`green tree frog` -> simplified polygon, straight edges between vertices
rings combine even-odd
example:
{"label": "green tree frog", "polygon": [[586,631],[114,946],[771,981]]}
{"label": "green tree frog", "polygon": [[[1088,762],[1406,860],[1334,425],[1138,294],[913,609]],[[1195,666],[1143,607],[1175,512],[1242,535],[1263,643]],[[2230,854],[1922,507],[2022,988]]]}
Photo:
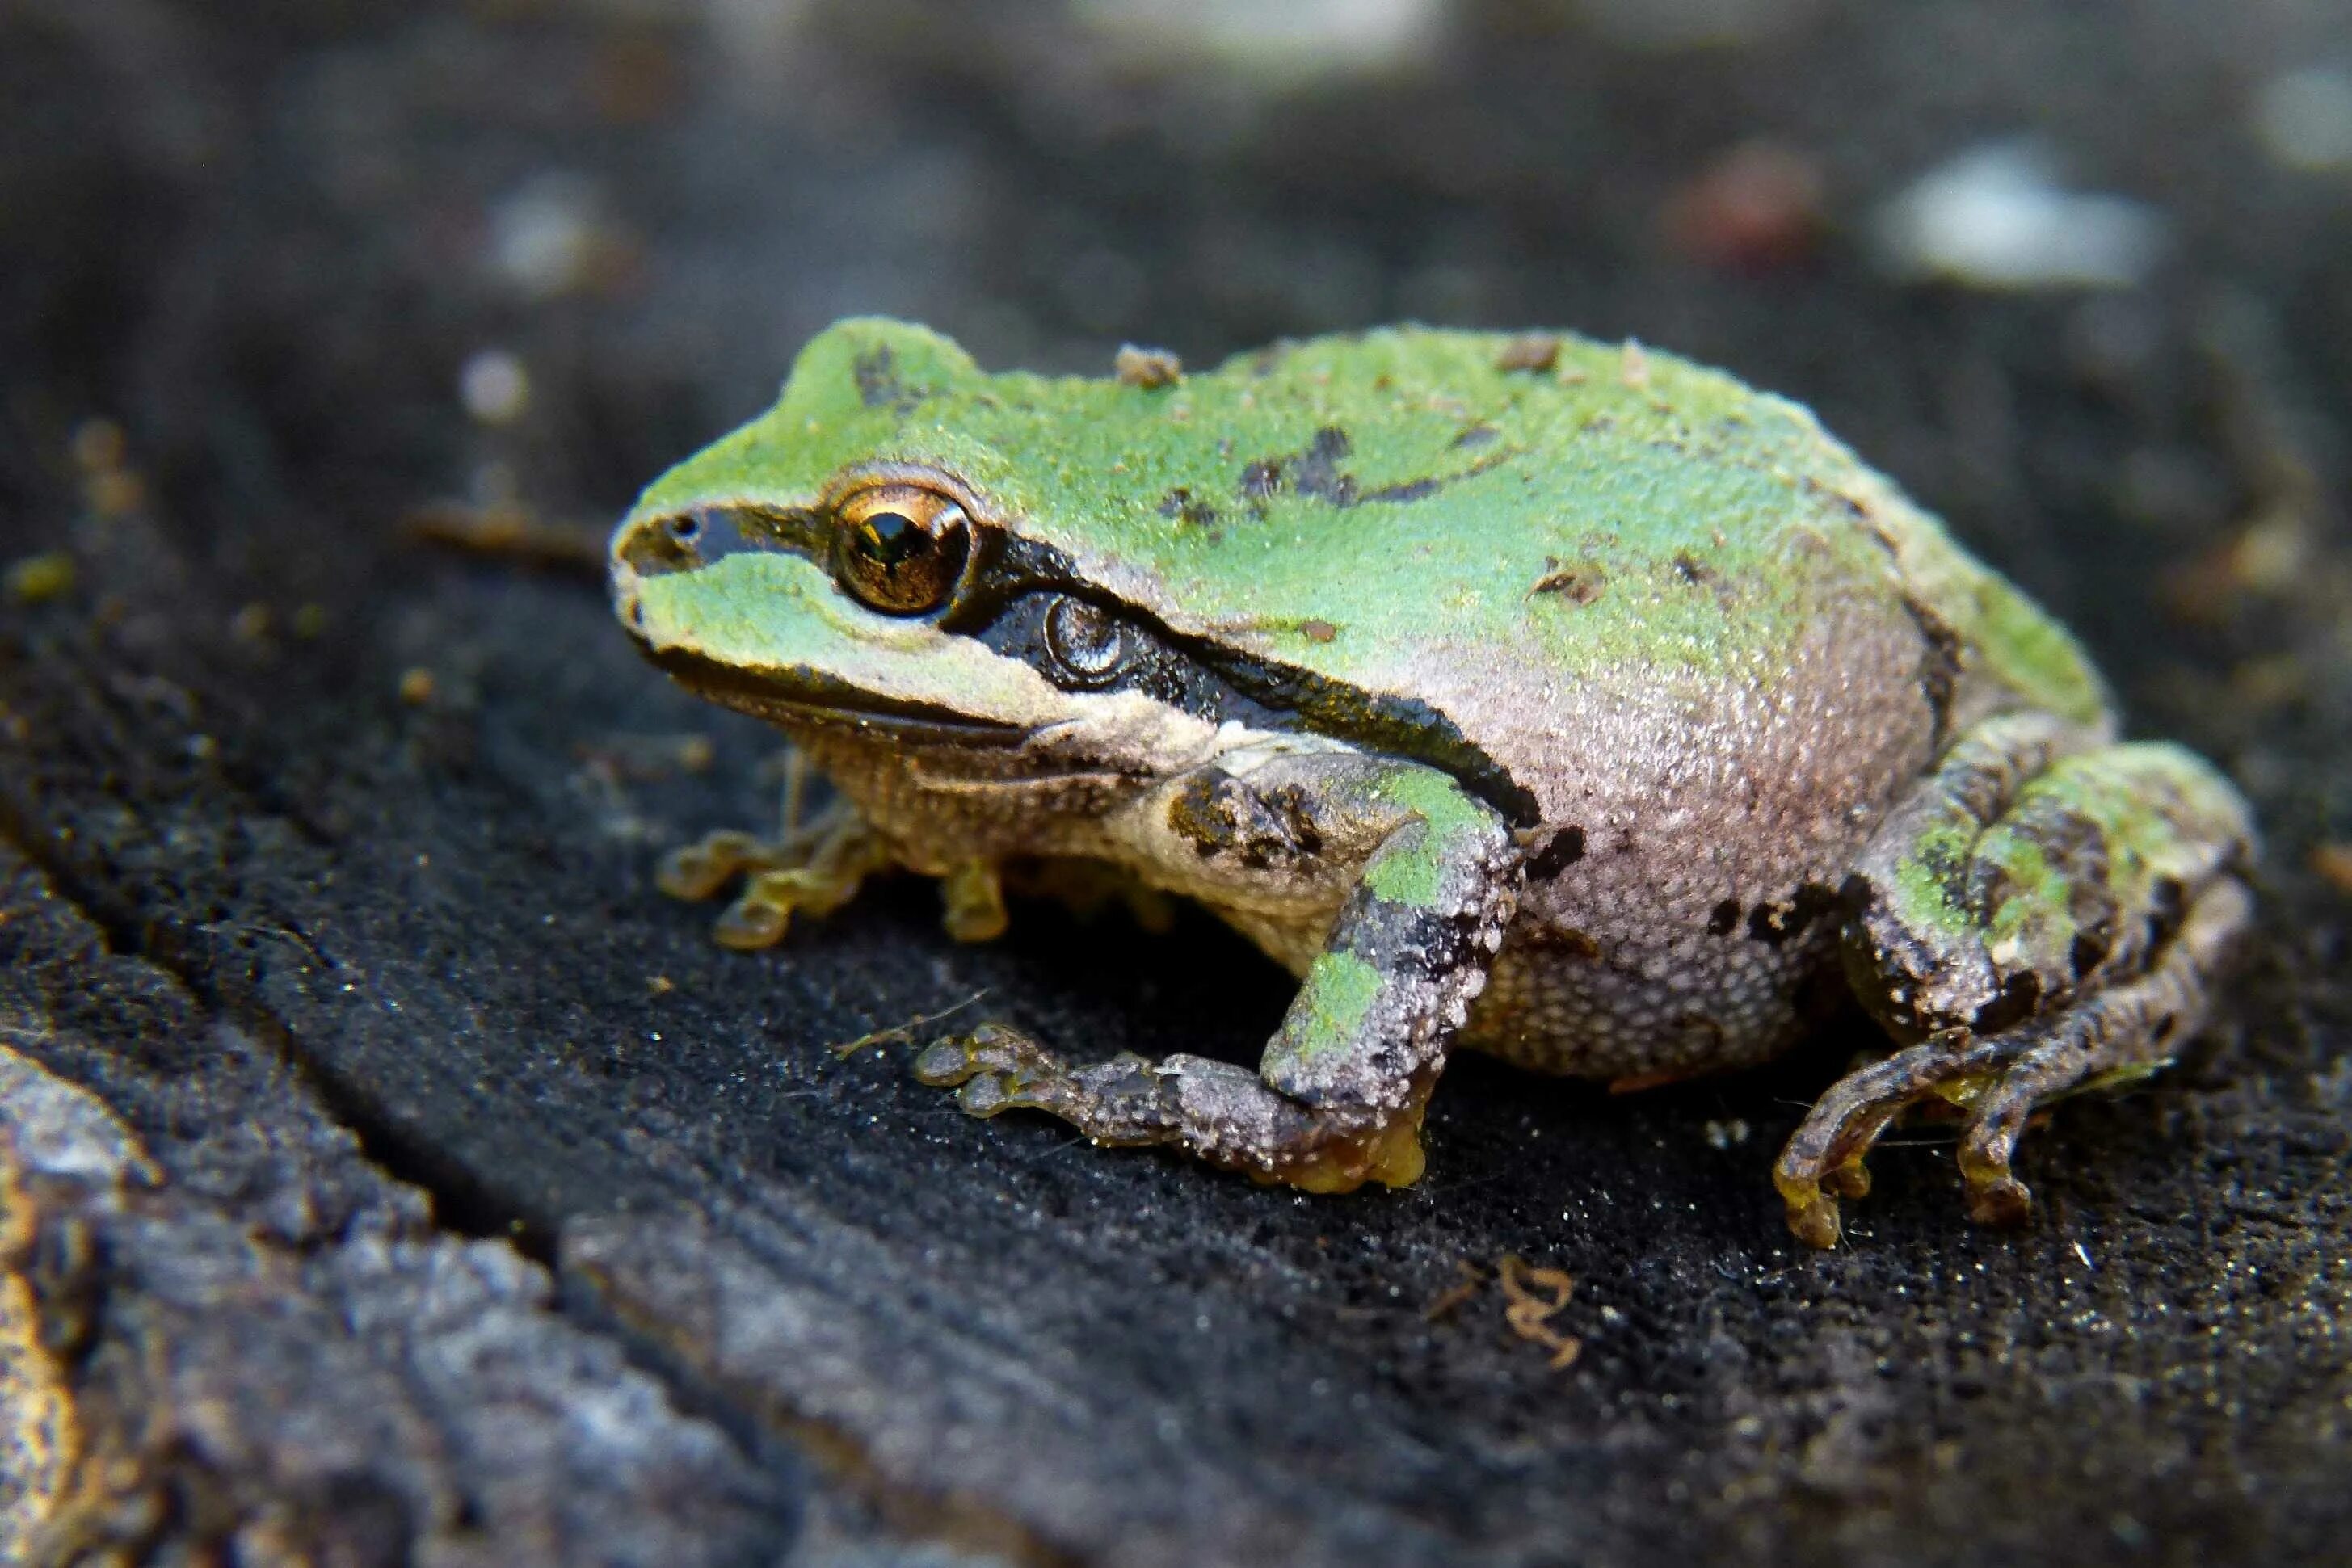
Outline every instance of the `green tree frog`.
{"label": "green tree frog", "polygon": [[610,556],[617,616],[652,660],[694,693],[780,726],[838,789],[835,808],[774,841],[721,833],[673,857],[664,884],[701,896],[743,879],[719,938],[759,947],[890,867],[942,879],[950,933],[976,940],[1001,931],[1008,868],[1085,862],[1208,906],[1298,977],[1298,990],[1255,1071],[1192,1055],[1076,1063],[1008,1026],[988,1024],[923,1051],[915,1070],[979,1115],[1034,1107],[1107,1145],[1162,1145],[1310,1192],[1417,1179],[1424,1109],[1450,1050],[1480,1049],[1535,1070],[1643,1086],[1758,1062],[1790,1046],[1843,993],[1858,998],[1895,1049],[1832,1084],[1785,1145],[1771,1174],[1800,1239],[1831,1247],[1873,1141],[1907,1106],[1937,1096],[1964,1108],[1957,1161],[1974,1218],[2016,1221],[2030,1207],[2011,1153],[2032,1109],[2074,1089],[2152,1071],[2196,1029],[2248,910],[2249,810],[2215,768],[2175,745],[2120,742],[2107,692],[2071,635],[1790,402],[1640,345],[1405,327],[1280,343],[1190,375],[1168,354],[1128,350],[1100,379],[983,372],[951,340],[900,321],[842,321],[806,345],[772,409],[657,479],[617,528]]}

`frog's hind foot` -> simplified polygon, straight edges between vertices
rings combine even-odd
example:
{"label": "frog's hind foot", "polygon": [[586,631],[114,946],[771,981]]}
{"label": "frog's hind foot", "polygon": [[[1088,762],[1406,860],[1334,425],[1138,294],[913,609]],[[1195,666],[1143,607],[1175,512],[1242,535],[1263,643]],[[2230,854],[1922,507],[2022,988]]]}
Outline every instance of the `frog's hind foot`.
{"label": "frog's hind foot", "polygon": [[1932,1097],[1960,1105],[1966,1114],[1957,1154],[1970,1219],[1986,1224],[2021,1224],[2031,1214],[2031,1191],[2011,1173],[2012,1152],[2034,1109],[2074,1091],[2139,1076],[2160,1066],[2196,1029],[2206,1012],[2211,978],[2251,912],[2251,898],[2241,883],[2218,882],[2200,897],[2155,967],[2048,1017],[1985,1037],[1957,1027],[1846,1076],[1824,1093],[1786,1145],[1772,1173],[1794,1235],[1812,1247],[1832,1248],[1842,1234],[1837,1197],[1861,1197],[1870,1187],[1864,1159],[1873,1143],[1905,1110]]}
{"label": "frog's hind foot", "polygon": [[2200,1025],[2213,984],[2252,909],[2242,872],[2252,851],[2246,809],[2229,782],[2195,756],[2165,744],[2102,745],[2046,717],[2016,715],[1992,720],[1963,737],[1884,826],[1858,864],[1843,953],[1858,997],[1895,1035],[1926,1040],[1835,1083],[1792,1136],[1774,1171],[1794,1231],[1810,1245],[1832,1246],[1840,1234],[1835,1197],[1866,1191],[1862,1158],[1873,1141],[1908,1106],[1935,1096],[1960,1106],[1966,1118],[1958,1156],[1973,1219],[2016,1223],[2030,1212],[2030,1194],[2011,1171],[2012,1148],[2034,1108],[2075,1089],[2154,1071]]}
{"label": "frog's hind foot", "polygon": [[776,838],[765,839],[740,831],[718,831],[666,856],[656,873],[656,884],[670,896],[690,901],[709,899],[740,876],[744,881],[740,894],[714,925],[714,938],[723,946],[741,950],[761,949],[782,941],[794,915],[824,915],[847,903],[867,877],[893,862],[887,846],[846,800],[837,798],[807,821],[791,824]]}

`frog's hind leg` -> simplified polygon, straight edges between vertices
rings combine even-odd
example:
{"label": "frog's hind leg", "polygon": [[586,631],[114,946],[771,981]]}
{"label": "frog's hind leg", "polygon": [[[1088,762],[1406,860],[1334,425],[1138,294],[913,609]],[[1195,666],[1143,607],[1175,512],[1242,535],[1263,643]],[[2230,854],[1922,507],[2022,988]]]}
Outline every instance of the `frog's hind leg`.
{"label": "frog's hind leg", "polygon": [[2045,719],[1996,719],[1963,741],[1880,832],[1850,889],[1859,906],[1846,931],[1846,965],[1860,998],[1898,1036],[1928,1038],[1832,1085],[1790,1139],[1774,1170],[1795,1234],[1813,1246],[1832,1246],[1840,1234],[1836,1198],[1867,1192],[1863,1159],[1872,1143],[1906,1108],[1934,1096],[1962,1105],[1967,1117],[1958,1157],[1974,1219],[2016,1222],[2030,1210],[2029,1192],[2011,1172],[2012,1148],[2034,1108],[2077,1088],[2138,1075],[2162,1066],[2201,1023],[2214,982],[2250,914],[2251,898],[2238,875],[2252,850],[2243,802],[2206,763],[2169,745],[2098,746],[2069,753],[2067,732]]}
{"label": "frog's hind leg", "polygon": [[1058,1115],[1100,1145],[1169,1145],[1259,1178],[1316,1191],[1348,1191],[1368,1181],[1407,1186],[1422,1174],[1421,1118],[1453,1034],[1463,1023],[1513,908],[1519,852],[1497,814],[1433,769],[1344,753],[1280,758],[1244,779],[1214,768],[1172,784],[1158,803],[1160,823],[1178,823],[1183,856],[1212,866],[1229,852],[1257,877],[1280,878],[1286,855],[1313,862],[1342,841],[1367,841],[1371,850],[1257,1071],[1184,1053],[1151,1062],[1130,1053],[1094,1065],[1070,1065],[1016,1030],[996,1024],[932,1045],[916,1062],[917,1076],[937,1086],[959,1086],[962,1108],[981,1117],[1025,1107]]}

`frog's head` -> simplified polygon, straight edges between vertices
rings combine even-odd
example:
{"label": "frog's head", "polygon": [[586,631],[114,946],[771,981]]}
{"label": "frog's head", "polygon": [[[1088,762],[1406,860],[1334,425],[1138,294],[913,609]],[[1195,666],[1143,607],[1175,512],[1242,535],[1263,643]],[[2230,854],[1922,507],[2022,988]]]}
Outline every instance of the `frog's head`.
{"label": "frog's head", "polygon": [[1125,442],[1165,415],[1146,390],[1110,382],[985,375],[954,342],[917,326],[858,319],[834,326],[802,351],[775,409],[663,476],[619,526],[610,553],[616,612],[652,658],[697,694],[793,727],[845,728],[892,747],[1000,759],[991,772],[1099,770],[1132,777],[1164,776],[1208,755],[1228,720],[1252,726],[1273,717],[1268,706],[1217,671],[1213,641],[1180,635],[1146,611],[1117,525],[1137,510],[1133,488],[1084,467],[1085,452]]}

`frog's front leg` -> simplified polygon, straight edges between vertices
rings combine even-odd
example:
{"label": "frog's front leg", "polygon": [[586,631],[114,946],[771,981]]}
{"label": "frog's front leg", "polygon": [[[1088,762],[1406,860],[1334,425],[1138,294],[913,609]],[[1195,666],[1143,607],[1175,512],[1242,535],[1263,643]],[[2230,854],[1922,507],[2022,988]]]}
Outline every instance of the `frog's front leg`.
{"label": "frog's front leg", "polygon": [[1973,1219],[2013,1223],[2028,1214],[2031,1195],[2011,1171],[2011,1151],[2033,1108],[2077,1088],[2143,1074],[2162,1065],[2201,1024],[2214,982],[2252,907],[2241,874],[2252,851],[2248,810],[2231,785],[2200,758],[2170,745],[2093,745],[2052,719],[2021,715],[1991,721],[1963,739],[1876,835],[1848,890],[1858,904],[1845,935],[1845,964],[1859,997],[1897,1038],[1926,1040],[1835,1083],[1791,1137],[1774,1169],[1794,1233],[1813,1246],[1833,1246],[1841,1229],[1834,1194],[1859,1197],[1869,1186],[1862,1160],[1874,1139],[1909,1105],[1937,1096],[1961,1105],[1967,1118],[1957,1155]]}
{"label": "frog's front leg", "polygon": [[1515,902],[1520,853],[1498,814],[1433,768],[1340,750],[1271,751],[1237,754],[1162,786],[1127,816],[1124,828],[1139,858],[1171,880],[1217,903],[1250,902],[1255,925],[1329,919],[1328,930],[1257,1071],[1182,1053],[1155,1062],[1129,1054],[1097,1065],[1070,1066],[1019,1032],[997,1024],[933,1045],[916,1064],[925,1082],[961,1086],[960,1103],[978,1116],[1024,1106],[1054,1113],[1103,1145],[1172,1144],[1216,1164],[1314,1191],[1348,1191],[1369,1180],[1407,1186],[1422,1173],[1419,1123],[1450,1042],[1479,990]]}

